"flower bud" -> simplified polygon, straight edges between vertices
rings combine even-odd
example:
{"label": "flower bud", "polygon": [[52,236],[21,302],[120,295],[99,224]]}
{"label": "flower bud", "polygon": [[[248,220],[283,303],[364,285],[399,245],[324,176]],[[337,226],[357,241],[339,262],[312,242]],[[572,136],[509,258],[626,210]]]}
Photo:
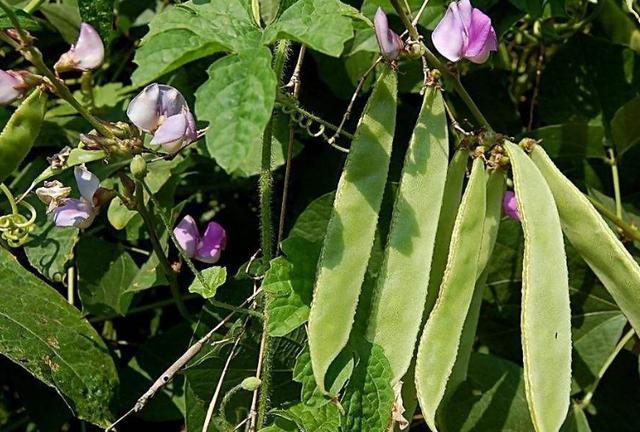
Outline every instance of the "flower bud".
{"label": "flower bud", "polygon": [[375,33],[382,56],[389,60],[396,60],[402,50],[404,45],[400,37],[396,33],[389,29],[388,20],[386,15],[380,6],[375,14],[374,21]]}
{"label": "flower bud", "polygon": [[254,391],[258,389],[261,385],[262,381],[258,378],[254,376],[252,377],[248,377],[243,380],[240,385],[243,390],[250,391]]}
{"label": "flower bud", "polygon": [[24,79],[20,73],[10,70],[8,71],[0,70],[0,105],[5,105],[9,104],[23,96],[28,87]]}
{"label": "flower bud", "polygon": [[63,72],[71,70],[77,70],[84,71],[96,69],[103,63],[104,57],[104,45],[97,31],[90,25],[86,23],[82,23],[80,29],[80,33],[76,44],[72,45],[68,51],[62,55],[54,67],[57,72]]}
{"label": "flower bud", "polygon": [[141,180],[145,178],[148,172],[146,161],[144,159],[141,155],[136,155],[132,160],[130,164],[130,170],[135,179]]}
{"label": "flower bud", "polygon": [[506,215],[512,219],[520,221],[520,216],[517,205],[517,201],[515,193],[512,191],[506,191],[503,197],[503,210]]}
{"label": "flower bud", "polygon": [[432,40],[437,50],[450,61],[456,61],[465,58],[475,63],[484,63],[488,58],[491,51],[497,51],[497,37],[490,18],[480,10],[472,7],[469,0],[458,0],[450,4],[445,15],[436,27],[432,34]]}

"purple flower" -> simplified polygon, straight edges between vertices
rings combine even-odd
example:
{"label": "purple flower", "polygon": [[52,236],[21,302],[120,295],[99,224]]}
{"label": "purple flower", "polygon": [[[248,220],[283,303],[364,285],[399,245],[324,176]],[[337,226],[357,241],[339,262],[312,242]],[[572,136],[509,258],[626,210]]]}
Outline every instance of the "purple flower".
{"label": "purple flower", "polygon": [[399,35],[389,29],[388,20],[386,15],[380,6],[376,12],[374,19],[375,34],[379,45],[380,51],[382,56],[389,60],[396,60],[402,50],[404,45]]}
{"label": "purple flower", "polygon": [[197,139],[197,133],[194,119],[184,98],[177,89],[170,86],[154,83],[146,87],[130,102],[127,112],[129,119],[140,129],[153,135],[152,144],[162,146],[165,151],[171,154],[175,153],[185,146]]}
{"label": "purple flower", "polygon": [[53,209],[53,220],[56,226],[63,227],[67,227],[71,226],[84,229],[90,226],[98,213],[99,208],[95,203],[95,197],[99,187],[99,178],[82,166],[78,166],[73,170],[81,197],[79,199],[71,198],[67,198],[63,200],[61,205]]}
{"label": "purple flower", "polygon": [[219,224],[215,222],[210,222],[207,227],[202,237],[200,234],[196,222],[190,215],[186,215],[173,231],[181,247],[189,258],[193,258],[202,262],[210,264],[214,264],[219,260],[221,253],[226,248],[226,233],[223,227]]}
{"label": "purple flower", "polygon": [[17,72],[9,70],[9,71],[0,70],[0,105],[6,105],[22,97],[27,88],[27,86],[21,74]]}
{"label": "purple flower", "polygon": [[511,218],[515,220],[520,220],[520,214],[518,210],[517,203],[516,194],[512,191],[506,191],[503,197],[503,210],[506,215]]}
{"label": "purple flower", "polygon": [[433,32],[432,40],[437,50],[450,61],[456,61],[465,58],[477,64],[484,63],[488,58],[491,51],[497,51],[497,37],[491,23],[491,19],[480,10],[472,7],[469,0],[460,0],[450,4],[445,15]]}
{"label": "purple flower", "polygon": [[84,71],[96,69],[103,63],[104,57],[104,45],[97,31],[90,25],[86,23],[82,23],[80,29],[80,34],[75,44],[70,47],[69,51],[63,54],[54,66],[56,72],[62,72],[72,70],[77,70]]}

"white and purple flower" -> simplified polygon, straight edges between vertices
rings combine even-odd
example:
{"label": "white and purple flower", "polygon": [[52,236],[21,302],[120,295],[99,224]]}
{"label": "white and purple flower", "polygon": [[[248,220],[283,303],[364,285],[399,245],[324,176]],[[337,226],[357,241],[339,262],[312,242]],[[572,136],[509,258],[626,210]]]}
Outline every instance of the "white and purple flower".
{"label": "white and purple flower", "polygon": [[383,10],[379,7],[375,15],[374,20],[375,33],[382,56],[388,60],[396,60],[399,56],[404,46],[403,42],[399,35],[390,29],[389,26],[387,17]]}
{"label": "white and purple flower", "polygon": [[512,219],[520,221],[520,214],[518,209],[516,196],[513,191],[506,191],[503,197],[503,210],[506,215]]}
{"label": "white and purple flower", "polygon": [[84,71],[96,69],[102,65],[104,58],[104,45],[98,33],[92,26],[86,23],[82,23],[80,29],[80,34],[75,44],[70,47],[69,51],[61,55],[54,67],[57,72],[63,72],[71,70],[77,70]]}
{"label": "white and purple flower", "polygon": [[497,51],[497,37],[490,18],[477,8],[473,8],[469,0],[460,0],[451,3],[442,19],[432,33],[432,40],[437,50],[449,60],[455,62],[463,58],[479,64],[487,60],[491,51]]}
{"label": "white and purple flower", "polygon": [[39,188],[36,192],[39,198],[45,203],[49,205],[48,212],[53,213],[53,220],[56,226],[61,227],[75,227],[83,229],[89,227],[95,218],[99,211],[98,196],[100,182],[98,178],[83,166],[78,166],[74,168],[74,173],[79,191],[81,195],[79,199],[73,198],[67,198],[69,192],[69,188],[65,188],[58,182],[46,183],[44,188]]}
{"label": "white and purple flower", "polygon": [[219,224],[215,222],[209,222],[203,236],[201,236],[195,221],[190,215],[186,215],[181,221],[174,230],[174,234],[180,245],[188,257],[205,263],[212,264],[216,263],[220,258],[221,253],[225,249],[227,240],[226,233],[223,227]]}
{"label": "white and purple flower", "polygon": [[127,110],[127,114],[132,123],[143,131],[154,135],[150,144],[161,146],[169,154],[175,153],[198,138],[194,118],[184,98],[176,88],[166,85],[153,83],[144,88],[130,103]]}

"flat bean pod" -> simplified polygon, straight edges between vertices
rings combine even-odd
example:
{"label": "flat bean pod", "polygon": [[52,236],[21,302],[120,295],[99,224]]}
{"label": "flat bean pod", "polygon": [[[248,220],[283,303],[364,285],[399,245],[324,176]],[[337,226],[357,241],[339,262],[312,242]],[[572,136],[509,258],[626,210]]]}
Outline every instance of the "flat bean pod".
{"label": "flat bean pod", "polygon": [[637,333],[640,334],[640,267],[594,207],[576,186],[571,183],[559,170],[540,146],[535,146],[531,154],[531,158],[545,178],[555,198],[563,231],[567,238],[605,286],[610,293]]}
{"label": "flat bean pod", "polygon": [[13,114],[0,135],[0,182],[5,180],[20,164],[27,155],[33,146],[41,128],[46,111],[47,95],[42,89],[36,88],[20,105]]}
{"label": "flat bean pod", "polygon": [[454,225],[446,268],[436,304],[427,321],[420,340],[416,361],[416,384],[418,397],[424,418],[431,430],[436,431],[435,418],[437,409],[444,397],[447,384],[455,362],[464,323],[472,297],[477,276],[477,267],[482,240],[486,203],[486,186],[487,176],[482,159],[477,158],[474,162],[470,179],[462,199]]}
{"label": "flat bean pod", "polygon": [[369,99],[359,123],[338,187],[319,262],[309,320],[309,340],[311,359],[315,379],[321,391],[325,391],[325,375],[330,365],[347,343],[352,326],[362,284],[373,244],[379,211],[386,183],[396,118],[397,78],[394,72],[387,67],[379,78]]}
{"label": "flat bean pod", "polygon": [[443,197],[436,235],[427,293],[424,310],[423,323],[435,304],[446,266],[452,232],[462,195],[463,188],[470,152],[464,148],[460,148],[454,154],[447,171]]}
{"label": "flat bean pod", "polygon": [[395,204],[381,273],[377,281],[376,298],[368,324],[367,338],[382,347],[393,371],[392,385],[396,384],[407,371],[412,358],[420,324],[416,317],[422,317],[427,290],[433,250],[448,164],[448,138],[446,117],[441,92],[434,88],[428,88],[424,96],[422,107],[407,151]]}
{"label": "flat bean pod", "polygon": [[505,146],[511,161],[514,185],[525,241],[522,280],[522,295],[521,328],[524,366],[525,390],[530,413],[535,430],[541,432],[555,432],[559,430],[567,414],[570,400],[571,366],[571,313],[569,303],[568,273],[560,220],[551,191],[544,178],[533,162],[519,146],[506,141]]}

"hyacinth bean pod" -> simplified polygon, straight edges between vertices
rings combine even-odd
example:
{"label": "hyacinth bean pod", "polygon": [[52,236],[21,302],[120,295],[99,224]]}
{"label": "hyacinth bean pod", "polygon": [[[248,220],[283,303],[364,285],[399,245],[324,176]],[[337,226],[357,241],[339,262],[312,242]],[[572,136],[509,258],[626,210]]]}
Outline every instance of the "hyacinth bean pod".
{"label": "hyacinth bean pod", "polygon": [[424,309],[423,322],[425,321],[435,304],[446,266],[451,236],[462,194],[466,171],[470,153],[466,148],[460,148],[454,154],[448,168],[446,178],[443,197],[436,235],[427,293]]}
{"label": "hyacinth bean pod", "polygon": [[0,182],[5,180],[19,165],[29,152],[34,144],[41,128],[46,111],[47,95],[42,89],[37,88],[23,101],[13,114],[0,135]]}
{"label": "hyacinth bean pod", "polygon": [[640,268],[637,263],[597,211],[577,187],[572,184],[559,170],[540,146],[535,146],[531,154],[531,158],[545,178],[555,198],[563,231],[567,238],[608,290],[637,333],[640,333]]}
{"label": "hyacinth bean pod", "polygon": [[477,157],[474,162],[470,179],[462,199],[455,222],[449,251],[447,264],[436,304],[427,321],[420,340],[416,361],[416,384],[418,396],[423,415],[431,430],[436,431],[435,419],[437,410],[445,394],[446,386],[456,360],[460,339],[477,278],[477,267],[482,241],[486,202],[486,187],[487,177],[483,160]]}
{"label": "hyacinth bean pod", "polygon": [[339,182],[318,266],[309,320],[309,342],[312,366],[315,379],[320,389],[325,392],[325,375],[330,365],[347,343],[353,323],[362,284],[373,244],[379,212],[386,182],[395,127],[397,88],[397,78],[395,72],[386,67],[376,83],[359,122],[344,170]]}
{"label": "hyacinth bean pod", "polygon": [[490,173],[487,184],[486,212],[477,271],[479,275],[466,319],[464,325],[457,358],[447,386],[447,395],[452,395],[458,385],[466,380],[469,362],[475,338],[485,285],[488,273],[488,264],[496,243],[500,223],[502,216],[502,200],[506,184],[504,172],[499,169]]}
{"label": "hyacinth bean pod", "polygon": [[448,164],[448,142],[447,125],[442,96],[437,88],[429,88],[424,95],[422,107],[407,151],[393,214],[382,270],[377,282],[377,296],[367,331],[367,339],[383,347],[393,373],[392,385],[399,381],[407,370],[412,358],[420,323],[416,318],[422,316],[426,296],[433,249]]}
{"label": "hyacinth bean pod", "polygon": [[522,281],[522,295],[521,328],[526,396],[533,425],[538,432],[555,432],[559,430],[567,414],[570,400],[571,374],[571,313],[569,303],[568,271],[560,221],[552,193],[544,178],[528,155],[517,145],[506,141],[505,146],[511,161],[514,185],[525,240]]}

